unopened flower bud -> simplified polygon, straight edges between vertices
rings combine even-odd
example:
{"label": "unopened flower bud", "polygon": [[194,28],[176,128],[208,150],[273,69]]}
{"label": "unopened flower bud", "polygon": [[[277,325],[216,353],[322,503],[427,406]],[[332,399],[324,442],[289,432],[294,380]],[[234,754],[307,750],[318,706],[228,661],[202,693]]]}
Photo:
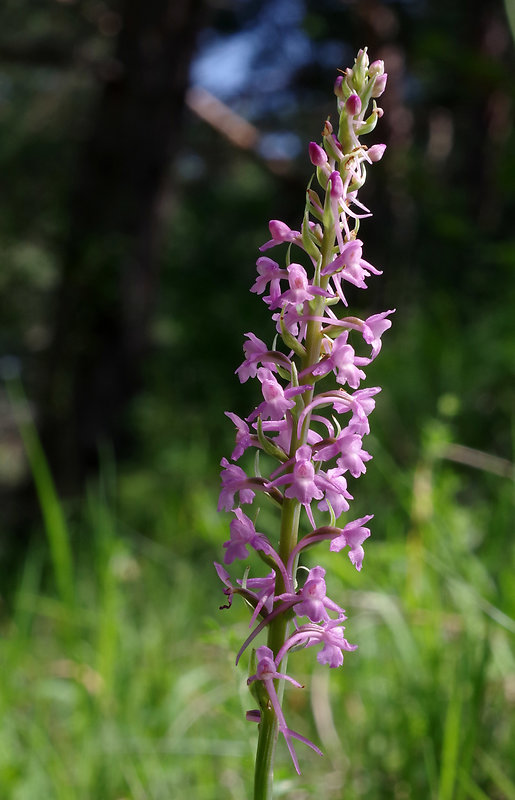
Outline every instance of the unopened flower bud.
{"label": "unopened flower bud", "polygon": [[384,75],[384,60],[375,60],[370,66],[368,70],[369,77],[372,78],[376,76]]}
{"label": "unopened flower bud", "polygon": [[386,149],[386,144],[376,144],[369,148],[367,152],[369,159],[373,162],[377,162],[381,160]]}
{"label": "unopened flower bud", "polygon": [[344,193],[344,189],[343,184],[340,173],[337,171],[333,171],[331,174],[329,179],[331,183],[331,191],[330,193],[332,198],[338,199],[342,197]]}
{"label": "unopened flower bud", "polygon": [[359,51],[352,71],[353,75],[352,82],[356,91],[361,92],[364,87],[369,64],[369,58],[365,47]]}
{"label": "unopened flower bud", "polygon": [[359,114],[362,106],[360,97],[356,94],[351,94],[347,99],[345,105],[345,109],[348,114],[353,117]]}
{"label": "unopened flower bud", "polygon": [[315,142],[311,142],[309,145],[309,155],[311,162],[315,166],[320,167],[327,163],[328,159],[326,152]]}
{"label": "unopened flower bud", "polygon": [[327,136],[333,133],[333,129],[332,125],[329,119],[328,118],[325,122],[323,131],[322,132],[322,136],[326,137]]}
{"label": "unopened flower bud", "polygon": [[369,57],[366,48],[359,50],[355,61],[357,66],[361,69],[368,69],[369,65]]}
{"label": "unopened flower bud", "polygon": [[343,75],[338,75],[335,81],[334,88],[334,92],[337,97],[341,99],[345,98],[344,97],[342,87],[343,79]]}
{"label": "unopened flower bud", "polygon": [[375,81],[372,92],[372,97],[376,98],[382,95],[385,90],[388,76],[386,72],[377,76]]}

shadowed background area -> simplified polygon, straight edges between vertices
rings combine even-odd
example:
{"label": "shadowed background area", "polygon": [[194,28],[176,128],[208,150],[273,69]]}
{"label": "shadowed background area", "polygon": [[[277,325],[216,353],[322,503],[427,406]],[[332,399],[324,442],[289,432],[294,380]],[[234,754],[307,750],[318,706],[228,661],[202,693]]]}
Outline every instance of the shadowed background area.
{"label": "shadowed background area", "polygon": [[27,0],[5,0],[0,10],[0,249],[1,257],[0,520],[2,707],[7,721],[0,735],[0,794],[7,798],[165,798],[189,791],[197,799],[248,797],[255,732],[243,717],[247,704],[244,669],[234,670],[232,653],[247,628],[244,608],[218,613],[223,598],[212,565],[227,537],[228,516],[216,514],[219,460],[230,452],[233,434],[224,410],[246,416],[259,400],[258,387],[237,381],[244,332],[251,330],[270,343],[272,332],[265,305],[249,291],[271,217],[298,228],[311,169],[306,148],[334,112],[333,79],[365,44],[372,59],[383,59],[390,79],[381,103],[386,114],[368,141],[388,144],[384,160],[372,168],[362,198],[375,214],[360,227],[365,257],[385,274],[348,298],[359,315],[398,309],[366,384],[383,386],[368,442],[375,459],[355,489],[354,515],[376,514],[362,575],[341,559],[319,555],[333,592],[349,613],[348,638],[360,646],[337,673],[314,667],[310,653],[298,655],[310,693],[288,692],[293,727],[322,743],[327,759],[302,752],[303,776],[293,781],[285,758],[278,760],[278,797],[308,798],[322,780],[329,800],[361,798],[513,799],[515,677],[513,429],[515,342],[515,172],[513,7],[496,0],[405,0],[401,2],[326,0],[48,0],[35,6]]}

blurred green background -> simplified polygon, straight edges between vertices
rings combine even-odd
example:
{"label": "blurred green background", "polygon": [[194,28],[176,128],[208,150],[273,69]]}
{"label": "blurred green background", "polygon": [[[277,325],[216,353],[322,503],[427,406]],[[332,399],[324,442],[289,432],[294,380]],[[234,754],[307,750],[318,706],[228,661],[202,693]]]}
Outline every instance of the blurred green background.
{"label": "blurred green background", "polygon": [[216,514],[219,460],[231,450],[233,433],[224,409],[246,416],[258,400],[256,387],[236,379],[244,331],[272,340],[265,304],[248,292],[270,217],[299,226],[310,172],[307,148],[334,109],[332,87],[337,68],[351,65],[358,48],[367,45],[372,59],[384,58],[389,79],[383,119],[369,141],[389,144],[384,160],[372,169],[362,198],[375,214],[360,227],[367,259],[385,273],[349,301],[360,316],[396,307],[394,324],[366,384],[383,386],[367,446],[375,458],[355,488],[352,517],[375,513],[363,571],[320,548],[311,556],[328,569],[329,593],[348,610],[347,636],[360,647],[337,672],[318,667],[310,651],[296,655],[295,674],[310,690],[286,692],[289,725],[323,746],[324,760],[298,745],[303,774],[297,779],[281,743],[276,773],[278,798],[510,800],[515,799],[515,549],[514,545],[515,175],[513,8],[497,0],[358,0],[43,0],[4,0],[0,8],[0,214],[1,291],[0,561],[0,797],[9,800],[156,800],[187,796],[200,800],[250,798],[256,730],[243,716],[250,705],[244,664],[234,668],[234,655],[247,632],[246,611],[236,601],[230,613],[217,611],[224,598],[212,567],[228,534],[228,515]]}

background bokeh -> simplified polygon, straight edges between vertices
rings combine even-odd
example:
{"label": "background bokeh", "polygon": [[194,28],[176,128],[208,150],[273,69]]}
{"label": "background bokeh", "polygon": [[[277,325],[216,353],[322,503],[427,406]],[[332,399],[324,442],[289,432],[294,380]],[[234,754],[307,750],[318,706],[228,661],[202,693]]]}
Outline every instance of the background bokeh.
{"label": "background bokeh", "polygon": [[515,799],[515,651],[513,432],[515,338],[515,174],[513,5],[496,0],[260,0],[44,0],[4,0],[0,8],[0,346],[0,451],[1,667],[0,796],[17,800],[123,800],[190,795],[199,800],[249,797],[256,732],[243,716],[249,702],[244,664],[236,671],[233,656],[246,632],[245,608],[217,611],[223,599],[212,565],[227,537],[228,517],[216,513],[219,460],[230,452],[233,434],[224,409],[246,416],[259,399],[256,387],[236,380],[244,332],[251,330],[268,342],[272,335],[265,305],[248,291],[271,217],[299,226],[310,170],[306,143],[319,139],[324,119],[335,114],[332,88],[337,69],[351,65],[360,46],[385,62],[390,81],[381,102],[386,114],[369,140],[388,143],[385,159],[371,169],[363,197],[375,215],[361,226],[366,258],[385,273],[349,299],[360,316],[396,307],[395,319],[367,379],[382,388],[367,447],[375,457],[354,489],[353,515],[375,514],[363,572],[358,576],[346,559],[315,555],[328,571],[329,592],[348,610],[347,638],[360,646],[337,672],[318,668],[310,652],[297,655],[296,676],[311,689],[286,693],[290,725],[323,745],[325,759],[302,751],[303,776],[296,779],[281,748],[277,762],[277,797],[294,798],[366,798]]}

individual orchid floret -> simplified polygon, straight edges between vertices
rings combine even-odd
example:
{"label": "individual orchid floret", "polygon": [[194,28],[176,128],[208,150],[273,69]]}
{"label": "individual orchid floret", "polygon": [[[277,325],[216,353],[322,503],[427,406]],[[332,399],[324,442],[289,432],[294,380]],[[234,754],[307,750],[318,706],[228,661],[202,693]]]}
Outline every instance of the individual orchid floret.
{"label": "individual orchid floret", "polygon": [[[285,455],[285,460],[288,460],[286,455],[288,452],[290,447],[292,426],[291,419],[288,414],[285,418],[278,420],[265,420],[260,423],[263,431],[272,442],[277,447],[283,451]],[[253,425],[257,430],[257,423],[254,421]],[[278,435],[272,437],[269,435],[274,433]]]}
{"label": "individual orchid floret", "polygon": [[360,114],[362,107],[361,98],[355,93],[350,95],[347,99],[345,103],[345,110],[352,118]]}
{"label": "individual orchid floret", "polygon": [[[324,578],[326,570],[320,566],[316,566],[309,571],[306,581],[299,593],[300,602],[295,607],[297,617],[306,616],[312,621],[317,622],[330,619],[327,608],[339,614],[344,614],[343,610],[336,603],[326,596],[326,584]],[[286,594],[281,599],[287,599]]]}
{"label": "individual orchid floret", "polygon": [[344,627],[341,623],[345,618],[344,614],[337,619],[320,624],[309,624],[301,626],[286,641],[279,651],[276,659],[279,664],[288,650],[302,646],[308,647],[322,644],[323,648],[317,655],[317,661],[321,664],[326,664],[331,668],[337,668],[343,664],[343,651],[351,652],[357,650],[357,645],[350,644],[344,637]]}
{"label": "individual orchid floret", "polygon": [[228,603],[220,608],[224,608],[227,609],[231,607],[233,594],[236,592],[236,588],[232,585],[229,574],[221,564],[214,562],[214,565],[219,578],[223,582],[225,586],[224,593],[228,598]]}
{"label": "individual orchid floret", "polygon": [[304,267],[297,263],[292,263],[287,267],[288,279],[290,288],[277,298],[277,303],[282,306],[287,305],[291,305],[296,306],[305,302],[313,299],[317,296],[330,296],[328,292],[312,285],[308,280],[306,271]]}
{"label": "individual orchid floret", "polygon": [[371,93],[373,98],[377,98],[381,96],[384,92],[386,87],[388,74],[386,72],[382,74],[377,76]]}
{"label": "individual orchid floret", "polygon": [[[312,402],[305,406],[298,419],[298,431],[300,432],[307,416],[311,414],[316,407],[331,406],[337,414],[343,414],[352,411],[352,417],[346,429],[346,434],[355,433],[362,437],[370,432],[368,420],[368,415],[374,410],[375,402],[372,398],[380,391],[380,387],[371,387],[366,389],[360,389],[351,394],[342,389],[335,390],[319,394]],[[334,446],[337,437],[331,432],[327,440],[319,440],[315,443],[318,456],[315,460],[328,460],[340,452],[339,446]],[[320,449],[328,446],[330,450],[324,451],[322,459],[320,459]]]}
{"label": "individual orchid floret", "polygon": [[263,357],[269,352],[266,344],[252,333],[251,332],[244,334],[249,340],[243,344],[243,348],[245,355],[245,360],[236,371],[241,383],[247,382],[248,378],[256,377],[259,361],[273,371],[276,369],[275,363],[269,359],[268,361]]}
{"label": "individual orchid floret", "polygon": [[344,79],[342,75],[338,75],[336,79],[335,78],[334,88],[334,92],[337,97],[343,100],[344,96],[342,88],[343,81]]}
{"label": "individual orchid floret", "polygon": [[373,515],[368,515],[347,524],[342,531],[340,536],[335,537],[332,541],[329,549],[334,552],[338,552],[345,547],[349,545],[349,559],[359,572],[362,567],[362,563],[364,555],[362,544],[371,534],[370,529],[364,526],[369,520],[373,518]]}
{"label": "individual orchid floret", "polygon": [[362,448],[362,438],[359,433],[350,432],[345,435],[340,436],[337,441],[340,449],[340,454],[337,458],[337,466],[345,472],[348,470],[355,479],[366,472],[365,462],[369,461],[372,457],[369,453]]}
{"label": "individual orchid floret", "polygon": [[285,334],[290,335],[300,343],[305,339],[307,324],[303,317],[303,310],[294,305],[288,304],[282,308],[280,313],[272,315],[272,319],[276,322],[276,330],[283,338]]}
{"label": "individual orchid floret", "polygon": [[280,679],[288,681],[298,688],[304,688],[300,683],[284,673],[278,673],[272,651],[268,646],[261,646],[256,650],[257,664],[257,669],[255,674],[249,677],[247,682],[249,685],[258,680],[262,681],[264,685],[277,718],[279,731],[284,737],[296,771],[300,776],[300,769],[295,751],[291,739],[295,738],[305,743],[321,756],[322,754],[318,747],[308,739],[293,731],[287,727],[281,705],[276,692],[274,681]]}
{"label": "individual orchid floret", "polygon": [[384,71],[384,60],[377,59],[370,64],[368,71],[369,77],[372,78],[385,74]]}
{"label": "individual orchid floret", "polygon": [[331,350],[330,354],[318,363],[311,371],[312,376],[322,376],[332,371],[336,373],[336,379],[338,383],[343,385],[347,382],[350,387],[356,389],[359,387],[360,381],[366,378],[365,373],[356,366],[356,358],[354,349],[347,342],[347,334],[343,333],[335,341],[327,340],[330,344]]}
{"label": "individual orchid floret", "polygon": [[340,255],[330,263],[322,270],[322,274],[331,275],[337,294],[347,306],[347,302],[341,289],[341,280],[345,280],[351,283],[358,288],[366,289],[367,287],[365,280],[370,274],[381,275],[382,273],[362,258],[363,242],[357,239],[346,243],[340,250]]}
{"label": "individual orchid floret", "polygon": [[268,613],[271,613],[274,599],[276,572],[273,571],[263,578],[249,578],[245,580],[238,580],[237,583],[246,589],[251,590],[255,593],[256,602],[253,614],[248,627],[252,627],[264,607]]}
{"label": "individual orchid floret", "polygon": [[291,387],[285,390],[270,371],[264,367],[257,370],[257,376],[261,383],[264,402],[247,418],[250,422],[259,415],[263,419],[280,420],[288,410],[294,407],[295,403],[291,398],[306,390],[306,386],[296,387]]}
{"label": "individual orchid floret", "polygon": [[[359,390],[353,393],[351,403],[352,417],[347,428],[362,437],[370,433],[370,427],[368,417],[375,407],[375,400],[372,398],[380,391],[380,387],[370,387],[368,388]],[[334,407],[338,413],[340,410],[337,402]]]}
{"label": "individual orchid floret", "polygon": [[272,238],[259,248],[262,252],[284,242],[294,242],[302,237],[300,231],[296,231],[291,229],[283,222],[279,220],[271,220],[269,224],[269,228]]}
{"label": "individual orchid floret", "polygon": [[247,546],[257,551],[261,551],[268,561],[273,563],[281,573],[285,586],[290,587],[291,583],[284,564],[280,557],[264,534],[257,532],[253,522],[244,514],[240,508],[235,508],[233,512],[235,516],[230,525],[230,539],[222,545],[226,550],[223,563],[230,565],[236,559],[245,560],[248,555]]}
{"label": "individual orchid floret", "polygon": [[[225,586],[224,593],[228,599],[227,604],[219,608],[227,609],[231,607],[234,594],[241,595],[255,609],[251,623],[252,625],[259,614],[265,616],[272,612],[274,585],[275,587],[275,573],[273,572],[265,578],[257,579],[237,580],[238,586],[234,586],[231,581],[229,573],[221,564],[214,562],[214,565],[219,578]],[[253,588],[258,588],[259,592],[252,591]]]}
{"label": "individual orchid floret", "polygon": [[369,148],[366,152],[367,160],[372,163],[375,163],[381,160],[383,156],[386,149],[386,144],[376,144]]}
{"label": "individual orchid floret", "polygon": [[366,472],[365,462],[373,458],[368,452],[362,449],[362,437],[351,429],[345,428],[337,438],[330,439],[315,448],[314,461],[327,461],[335,457],[337,458],[337,465],[344,472],[349,471],[355,479]]}
{"label": "individual orchid floret", "polygon": [[255,493],[250,487],[248,478],[243,469],[236,465],[229,463],[226,458],[222,458],[221,464],[224,468],[221,473],[222,483],[222,490],[219,497],[218,510],[232,511],[234,504],[235,493],[239,493],[240,503],[249,504],[254,500]]}
{"label": "individual orchid floret", "polygon": [[350,509],[348,501],[354,499],[347,489],[347,482],[343,475],[343,470],[338,468],[333,468],[326,471],[320,470],[318,471],[315,478],[316,485],[324,492],[324,499],[317,504],[320,511],[329,511],[331,507],[336,519],[344,512]]}
{"label": "individual orchid floret", "polygon": [[381,348],[381,337],[383,333],[391,327],[392,323],[387,317],[391,314],[395,312],[395,309],[373,315],[366,319],[363,329],[363,338],[367,344],[372,345],[372,351],[371,358],[375,358]]}
{"label": "individual orchid floret", "polygon": [[246,422],[233,412],[225,412],[225,414],[234,424],[236,428],[236,438],[235,447],[231,455],[231,459],[235,461],[239,459],[246,449],[253,444],[253,440],[249,427]]}
{"label": "individual orchid floret", "polygon": [[311,501],[323,499],[323,493],[316,483],[315,470],[311,460],[312,454],[310,445],[303,445],[296,451],[293,472],[289,472],[273,481],[271,485],[277,487],[278,485],[291,484],[285,492],[285,497],[296,499],[304,506],[313,527],[316,527],[313,518],[311,510]]}
{"label": "individual orchid floret", "polygon": [[293,471],[275,480],[272,484],[275,486],[287,483],[291,484],[285,493],[286,497],[294,498],[303,504],[310,504],[313,499],[320,499],[323,495],[314,482],[315,474],[311,458],[312,453],[310,445],[303,445],[297,451],[295,455],[295,461]]}
{"label": "individual orchid floret", "polygon": [[277,300],[281,293],[281,280],[287,278],[287,273],[285,269],[280,269],[278,264],[271,259],[265,256],[261,256],[256,262],[258,274],[258,277],[250,290],[258,294],[263,294],[270,282],[270,294],[262,299],[272,308],[277,307]]}
{"label": "individual orchid floret", "polygon": [[309,145],[309,154],[311,162],[315,167],[321,167],[328,163],[328,158],[326,153],[316,142],[311,142]]}
{"label": "individual orchid floret", "polygon": [[315,295],[312,288],[309,283],[306,271],[302,265],[296,263],[288,264],[287,270],[288,272],[288,280],[290,288],[282,294],[279,300],[280,305],[290,304],[295,306],[304,302],[304,301],[313,299]]}
{"label": "individual orchid floret", "polygon": [[248,516],[244,514],[240,508],[236,508],[233,512],[236,518],[231,521],[230,526],[230,540],[224,543],[223,546],[226,550],[224,558],[224,563],[229,565],[236,559],[244,560],[248,557],[247,547],[249,546],[256,550],[261,550],[266,552],[272,549],[267,539],[263,534],[256,532],[255,526]]}

